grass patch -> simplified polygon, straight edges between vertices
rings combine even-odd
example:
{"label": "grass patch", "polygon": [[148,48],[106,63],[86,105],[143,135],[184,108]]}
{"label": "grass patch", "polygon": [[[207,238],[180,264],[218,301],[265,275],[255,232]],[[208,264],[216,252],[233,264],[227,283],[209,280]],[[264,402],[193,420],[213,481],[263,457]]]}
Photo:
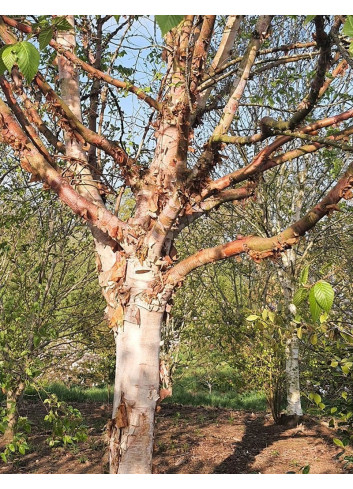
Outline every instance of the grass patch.
{"label": "grass patch", "polygon": [[[214,390],[211,394],[200,389],[196,390],[184,383],[179,382],[174,385],[173,390],[173,396],[165,399],[162,403],[175,403],[184,405],[219,407],[238,410],[266,411],[266,400],[264,394],[257,392],[250,392],[239,395],[233,391],[222,392]],[[93,387],[89,388],[79,387],[68,387],[61,383],[53,383],[44,387],[39,393],[40,397],[44,399],[50,394],[56,394],[61,401],[82,403],[83,402],[97,402],[104,403],[108,402],[108,387]],[[25,392],[25,398],[30,399],[38,398],[38,392],[32,388],[27,388]],[[113,388],[110,388],[109,401],[112,402]]]}
{"label": "grass patch", "polygon": [[[88,388],[78,387],[68,387],[61,383],[53,383],[44,387],[39,392],[39,394],[42,399],[46,398],[50,394],[56,394],[59,400],[69,402],[99,402],[104,403],[108,402],[108,387],[92,387]],[[32,388],[27,388],[24,397],[28,399],[38,397],[38,392]],[[109,402],[112,402],[113,388],[110,388],[109,398]]]}
{"label": "grass patch", "polygon": [[176,403],[184,405],[208,407],[206,406],[225,408],[239,410],[266,411],[266,407],[267,407],[265,395],[259,392],[249,392],[240,395],[233,391],[222,392],[218,391],[213,391],[212,393],[204,392],[197,390],[193,390],[182,384],[176,383],[173,388],[173,393],[172,397],[167,398],[162,402],[168,404]]}

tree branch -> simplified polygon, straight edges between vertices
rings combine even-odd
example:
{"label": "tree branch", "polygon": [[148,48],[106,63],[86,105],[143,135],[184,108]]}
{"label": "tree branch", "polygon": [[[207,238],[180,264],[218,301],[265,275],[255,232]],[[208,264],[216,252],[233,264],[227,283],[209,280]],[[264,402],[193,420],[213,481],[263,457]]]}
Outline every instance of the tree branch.
{"label": "tree branch", "polygon": [[224,244],[211,248],[201,250],[185,259],[176,265],[165,274],[165,284],[168,286],[174,286],[183,281],[188,274],[197,268],[206,264],[245,253],[256,261],[260,261],[265,258],[275,257],[280,253],[291,247],[298,242],[299,238],[316,225],[318,221],[331,212],[336,209],[338,202],[343,198],[352,198],[351,190],[353,187],[353,163],[351,163],[345,173],[324,199],[315,206],[302,218],[297,221],[277,235],[269,238],[265,238],[257,236],[249,236]]}
{"label": "tree branch", "polygon": [[[152,98],[145,94],[142,89],[137,87],[132,84],[116,79],[85,62],[79,58],[72,52],[64,48],[53,39],[49,43],[49,45],[76,65],[81,67],[85,71],[95,78],[103,80],[107,83],[112,85],[117,88],[126,90],[136,95],[140,99],[146,102],[150,106],[159,111],[161,108],[161,104],[160,104]],[[7,16],[2,16],[3,21],[8,25],[28,34],[35,34],[30,26],[21,23]]]}
{"label": "tree branch", "polygon": [[[273,152],[284,144],[291,140],[291,137],[286,136],[279,137],[272,143],[263,149],[253,160],[250,164],[227,175],[215,181],[210,182],[204,190],[202,191],[201,196],[206,197],[214,190],[222,190],[232,184],[241,182],[245,180],[259,172],[263,171],[265,162]],[[300,132],[304,134],[319,130],[324,127],[327,127],[349,119],[353,117],[353,108],[343,113],[323,119],[307,126],[302,128]],[[331,139],[335,139],[333,135]]]}
{"label": "tree branch", "polygon": [[6,104],[0,98],[0,137],[1,141],[11,146],[14,150],[19,152],[21,160],[21,165],[24,170],[37,176],[51,188],[57,194],[61,201],[68,205],[74,213],[91,223],[112,238],[109,242],[111,247],[116,247],[118,242],[123,244],[128,233],[133,238],[134,234],[129,225],[121,221],[107,210],[103,207],[98,206],[78,194],[74,189],[47,161],[34,145],[28,139],[15,120]]}

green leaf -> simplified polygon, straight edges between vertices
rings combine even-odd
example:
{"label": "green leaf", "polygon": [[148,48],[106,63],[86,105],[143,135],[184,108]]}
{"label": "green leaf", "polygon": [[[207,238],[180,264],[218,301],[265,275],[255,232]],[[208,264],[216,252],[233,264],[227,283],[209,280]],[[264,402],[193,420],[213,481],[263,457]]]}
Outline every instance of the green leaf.
{"label": "green leaf", "polygon": [[49,43],[51,40],[53,36],[53,28],[50,26],[41,30],[38,37],[40,49],[41,50],[45,49],[45,48]]}
{"label": "green leaf", "polygon": [[5,454],[6,453],[1,453],[0,455],[2,459],[4,462],[5,463],[7,463],[7,458]]}
{"label": "green leaf", "polygon": [[345,399],[346,400],[348,396],[347,394],[348,393],[344,391],[344,392],[341,393],[341,397]]}
{"label": "green leaf", "polygon": [[11,442],[8,446],[8,447],[10,450],[10,451],[14,453],[16,450],[16,448],[14,444],[12,443]]}
{"label": "green leaf", "polygon": [[317,344],[318,340],[317,334],[313,334],[310,339],[311,344],[315,346]]}
{"label": "green leaf", "polygon": [[259,316],[255,315],[249,315],[246,319],[246,320],[251,322],[256,320],[259,319]]}
{"label": "green leaf", "polygon": [[161,30],[162,36],[165,36],[169,31],[175,27],[183,20],[184,16],[182,15],[156,15],[155,18],[156,22]]}
{"label": "green leaf", "polygon": [[36,335],[34,335],[33,339],[33,343],[34,347],[36,347],[40,344],[40,340],[41,340],[40,336]]}
{"label": "green leaf", "polygon": [[37,49],[29,42],[24,41],[19,43],[20,47],[18,51],[18,58],[17,63],[21,72],[22,72],[28,83],[30,83],[36,74],[38,70],[40,58],[40,55]]}
{"label": "green leaf", "polygon": [[17,61],[17,57],[18,43],[16,44],[9,45],[5,47],[1,54],[2,56],[2,61],[6,67],[6,69],[10,72],[13,66]]}
{"label": "green leaf", "polygon": [[333,414],[336,412],[337,412],[337,407],[332,407],[330,411],[332,415]]}
{"label": "green leaf", "polygon": [[113,16],[117,23],[119,23],[120,17],[120,15],[115,15]]}
{"label": "green leaf", "polygon": [[353,56],[353,41],[349,46],[348,50],[350,55]]}
{"label": "green leaf", "polygon": [[340,439],[334,438],[333,441],[337,446],[344,448],[344,444],[343,443]]}
{"label": "green leaf", "polygon": [[73,27],[66,18],[65,16],[59,16],[61,17],[56,17],[53,22],[53,26],[54,26],[58,29],[56,30],[65,31],[69,31],[74,28]]}
{"label": "green leaf", "polygon": [[310,265],[307,265],[302,271],[300,277],[300,282],[303,286],[304,285],[307,283],[309,271]]}
{"label": "green leaf", "polygon": [[18,449],[20,454],[25,455],[26,449],[27,448],[23,445],[19,445]]}
{"label": "green leaf", "polygon": [[345,365],[343,365],[342,367],[341,365],[342,372],[346,375],[348,374],[350,370],[349,366]]}
{"label": "green leaf", "polygon": [[314,403],[315,402],[318,406],[321,402],[321,396],[319,394],[315,393],[313,396]]}
{"label": "green leaf", "polygon": [[[4,73],[6,70],[6,66],[3,61],[2,58],[2,54],[4,50],[5,50],[7,46],[3,46],[0,50],[0,75],[4,74]],[[3,248],[4,248],[4,246],[0,247]],[[1,243],[2,245],[4,244],[2,243]]]}
{"label": "green leaf", "polygon": [[264,309],[262,313],[262,317],[265,321],[268,317],[268,310],[266,309]]}
{"label": "green leaf", "polygon": [[331,363],[331,367],[335,367],[334,368],[338,366],[338,362],[334,360],[332,360]]}
{"label": "green leaf", "polygon": [[307,466],[304,466],[302,470],[302,474],[308,474],[310,471],[310,465],[305,465]]}
{"label": "green leaf", "polygon": [[323,312],[325,313],[321,314],[319,319],[321,324],[325,323],[327,321],[328,317],[328,313],[327,312]]}
{"label": "green leaf", "polygon": [[317,15],[307,15],[304,21],[304,25],[306,25],[313,20],[316,16]]}
{"label": "green leaf", "polygon": [[297,337],[300,339],[302,339],[302,328],[300,327],[298,328],[297,329]]}
{"label": "green leaf", "polygon": [[275,318],[275,313],[271,311],[269,311],[268,314],[268,316],[271,322],[274,322]]}
{"label": "green leaf", "polygon": [[307,290],[304,288],[302,287],[297,290],[297,291],[294,295],[293,299],[293,303],[295,306],[299,306],[305,299],[307,295]]}
{"label": "green leaf", "polygon": [[315,322],[318,320],[321,313],[321,309],[315,298],[314,288],[311,288],[309,294],[309,303],[311,315],[313,319],[314,323]]}
{"label": "green leaf", "polygon": [[352,15],[348,15],[344,24],[343,31],[344,36],[353,37],[353,17]]}
{"label": "green leaf", "polygon": [[329,312],[332,306],[334,298],[334,291],[332,287],[328,282],[324,281],[320,281],[316,283],[312,289],[316,300],[319,305],[325,312]]}
{"label": "green leaf", "polygon": [[325,404],[321,402],[318,404],[318,407],[322,410],[324,410],[325,406]]}

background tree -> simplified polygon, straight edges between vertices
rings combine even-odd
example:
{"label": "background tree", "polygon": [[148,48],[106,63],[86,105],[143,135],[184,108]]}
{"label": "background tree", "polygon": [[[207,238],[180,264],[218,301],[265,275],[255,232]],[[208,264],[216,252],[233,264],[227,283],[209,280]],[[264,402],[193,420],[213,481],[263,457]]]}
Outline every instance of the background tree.
{"label": "background tree", "polygon": [[64,379],[73,364],[82,358],[94,341],[97,348],[97,327],[101,321],[101,301],[99,289],[94,283],[95,273],[94,258],[91,247],[87,245],[87,232],[77,221],[76,217],[61,207],[51,194],[27,185],[20,168],[4,169],[1,196],[0,224],[2,231],[0,247],[1,251],[0,267],[2,279],[0,294],[0,379],[2,391],[6,396],[7,406],[5,416],[3,444],[7,444],[12,441],[17,429],[19,403],[26,387],[39,389],[42,379],[54,373],[56,379]]}

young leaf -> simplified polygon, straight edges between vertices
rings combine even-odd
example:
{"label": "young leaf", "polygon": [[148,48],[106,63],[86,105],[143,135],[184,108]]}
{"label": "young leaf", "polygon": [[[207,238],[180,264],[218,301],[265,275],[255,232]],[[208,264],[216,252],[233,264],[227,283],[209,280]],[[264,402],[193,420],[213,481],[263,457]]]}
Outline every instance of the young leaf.
{"label": "young leaf", "polygon": [[302,271],[300,277],[300,282],[303,286],[304,285],[306,284],[308,279],[309,269],[310,265],[307,265]]}
{"label": "young leaf", "polygon": [[316,300],[318,304],[325,312],[329,312],[332,306],[334,298],[334,291],[332,287],[329,283],[324,281],[321,281],[316,283],[312,289]]}
{"label": "young leaf", "polygon": [[246,319],[246,320],[251,322],[256,320],[259,319],[259,316],[255,315],[249,315]]}
{"label": "young leaf", "polygon": [[343,31],[344,36],[353,37],[353,17],[352,15],[348,15],[344,24]]}
{"label": "young leaf", "polygon": [[315,334],[313,334],[310,339],[311,344],[315,346],[317,344],[318,340],[317,335]]}
{"label": "young leaf", "polygon": [[73,27],[64,16],[59,16],[61,17],[56,17],[53,22],[53,26],[55,26],[57,30],[62,31],[68,31],[72,29]]}
{"label": "young leaf", "polygon": [[353,42],[349,45],[349,49],[348,50],[350,55],[353,56]]}
{"label": "young leaf", "polygon": [[343,365],[342,367],[341,365],[342,372],[346,375],[348,374],[350,370],[349,366],[345,365]]}
{"label": "young leaf", "polygon": [[[3,46],[0,50],[0,75],[4,74],[4,73],[6,70],[6,65],[4,63],[2,59],[2,54],[4,50],[5,50],[7,46]],[[0,246],[0,248],[4,248],[4,246],[1,246],[4,243],[1,243]]]}
{"label": "young leaf", "polygon": [[314,402],[318,405],[321,403],[321,396],[319,394],[315,393],[313,397]]}
{"label": "young leaf", "polygon": [[165,36],[165,34],[175,27],[183,20],[184,16],[182,15],[156,15],[155,18],[156,22],[161,30],[162,36]]}
{"label": "young leaf", "polygon": [[40,49],[41,50],[45,49],[45,48],[49,43],[51,40],[53,36],[53,28],[50,26],[41,30],[38,37]]}
{"label": "young leaf", "polygon": [[16,44],[8,45],[2,50],[1,55],[2,61],[8,71],[11,71],[13,65],[17,63],[17,59],[18,43]]}
{"label": "young leaf", "polygon": [[314,323],[315,322],[318,320],[321,313],[321,309],[319,305],[316,300],[313,287],[312,289],[311,287],[309,294],[309,303],[311,315],[313,319]]}
{"label": "young leaf", "polygon": [[40,336],[36,335],[34,335],[33,339],[33,343],[34,347],[36,347],[40,344],[40,340],[41,340]]}
{"label": "young leaf", "polygon": [[8,447],[10,450],[10,451],[14,453],[16,450],[16,448],[14,444],[12,443],[11,442],[8,446]]}
{"label": "young leaf", "polygon": [[316,16],[317,15],[307,15],[304,21],[304,25],[305,25],[312,21]]}
{"label": "young leaf", "polygon": [[20,70],[22,72],[28,83],[30,83],[36,74],[38,70],[40,58],[40,55],[37,49],[29,42],[24,41],[19,43],[18,56],[17,63]]}
{"label": "young leaf", "polygon": [[319,319],[321,324],[325,323],[327,321],[328,317],[328,313],[327,312],[323,312],[325,313],[321,314]]}
{"label": "young leaf", "polygon": [[26,450],[25,446],[21,444],[22,445],[19,445],[18,449],[20,454],[24,455],[26,451]]}
{"label": "young leaf", "polygon": [[344,448],[344,444],[343,443],[340,439],[334,438],[333,441],[337,446]]}
{"label": "young leaf", "polygon": [[298,289],[294,295],[293,300],[293,304],[296,306],[298,306],[303,302],[307,295],[307,290],[304,288],[302,287]]}

